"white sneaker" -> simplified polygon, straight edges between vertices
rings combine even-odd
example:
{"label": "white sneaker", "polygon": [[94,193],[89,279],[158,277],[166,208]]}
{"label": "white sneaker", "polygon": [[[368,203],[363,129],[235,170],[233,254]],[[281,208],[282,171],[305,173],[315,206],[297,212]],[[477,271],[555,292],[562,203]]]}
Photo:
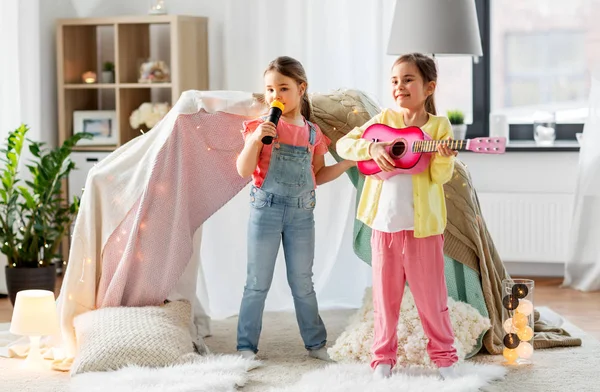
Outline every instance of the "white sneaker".
{"label": "white sneaker", "polygon": [[309,357],[310,357],[328,362],[334,362],[330,357],[327,352],[327,350],[324,346],[320,348],[315,350],[307,350],[308,352]]}
{"label": "white sneaker", "polygon": [[256,359],[256,355],[253,351],[249,350],[241,350],[243,351],[238,351],[238,353],[242,358],[247,359]]}
{"label": "white sneaker", "polygon": [[380,380],[391,377],[391,365],[389,364],[378,364],[375,368],[373,372],[373,379],[378,380]]}
{"label": "white sneaker", "polygon": [[443,379],[455,379],[461,377],[459,376],[461,375],[457,374],[455,366],[451,365],[452,366],[445,367],[441,367],[438,369],[440,374]]}

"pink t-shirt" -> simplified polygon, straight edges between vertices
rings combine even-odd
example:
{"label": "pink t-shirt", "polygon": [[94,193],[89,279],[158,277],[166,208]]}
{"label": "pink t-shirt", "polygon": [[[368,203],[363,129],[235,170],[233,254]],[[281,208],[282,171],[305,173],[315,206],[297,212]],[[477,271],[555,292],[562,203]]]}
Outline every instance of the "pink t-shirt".
{"label": "pink t-shirt", "polygon": [[[307,122],[302,126],[287,123],[282,119],[280,119],[277,126],[278,141],[283,144],[306,147],[310,145],[309,140],[309,135],[310,129]],[[263,146],[260,153],[257,167],[252,175],[255,186],[261,187],[266,176],[268,170],[273,146],[275,145],[275,140],[272,144]],[[321,155],[327,154],[328,146],[331,142],[329,138],[325,136],[317,125],[313,123],[316,131],[316,138],[314,146],[311,147],[313,172],[312,170],[313,181],[316,189],[316,182],[314,172],[314,154]],[[244,128],[242,132],[244,139],[258,127],[264,121],[260,118],[243,122]]]}

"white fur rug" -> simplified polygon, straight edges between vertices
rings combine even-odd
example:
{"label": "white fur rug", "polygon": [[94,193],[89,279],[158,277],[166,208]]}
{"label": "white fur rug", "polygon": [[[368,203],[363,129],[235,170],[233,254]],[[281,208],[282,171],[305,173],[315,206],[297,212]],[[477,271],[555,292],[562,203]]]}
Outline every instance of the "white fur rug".
{"label": "white fur rug", "polygon": [[[371,380],[368,364],[327,364],[321,361],[309,358],[303,348],[294,313],[266,313],[258,356],[264,365],[246,373],[239,357],[225,356],[210,357],[209,363],[196,363],[188,366],[180,365],[173,369],[145,370],[135,375],[130,369],[86,378],[69,378],[69,374],[52,371],[36,373],[20,369],[21,360],[0,358],[0,391],[37,392],[63,392],[96,391],[119,392],[124,390],[149,392],[157,390],[179,392],[197,391],[280,392],[359,391],[363,392],[428,390],[436,392],[473,390],[478,384],[498,377],[497,367],[484,367],[462,368],[468,376],[457,380],[440,381],[435,375],[426,376],[403,373],[399,367],[391,379],[376,382]],[[535,351],[532,366],[501,367],[508,372],[504,378],[480,388],[488,392],[521,391],[534,392],[597,391],[600,380],[597,370],[600,366],[600,342],[566,321],[563,327],[574,335],[583,338],[583,347],[560,348]],[[213,322],[213,335],[205,342],[214,353],[234,354],[237,317]],[[329,345],[333,344],[337,338],[348,325],[348,320],[357,310],[322,311],[322,316],[329,332]],[[478,355],[464,363],[466,367],[477,364],[502,365],[502,356]],[[487,375],[479,379],[473,379],[475,370],[485,369]],[[560,320],[560,316],[550,310],[539,308],[544,317],[549,314]],[[213,379],[226,380],[223,384],[207,386]],[[8,324],[1,324],[0,331],[8,329]],[[235,386],[246,383],[244,387]]]}
{"label": "white fur rug", "polygon": [[367,391],[372,392],[406,391],[417,392],[475,392],[493,380],[501,379],[506,375],[505,367],[494,365],[482,365],[466,363],[457,368],[457,373],[460,377],[450,380],[442,380],[436,371],[415,369],[414,370],[396,369],[389,379],[373,381],[371,369],[363,364],[347,364],[341,365],[335,364],[306,374],[295,384],[286,388],[274,388],[270,392],[363,392]]}
{"label": "white fur rug", "polygon": [[178,365],[170,367],[155,369],[136,367],[130,367],[111,372],[94,372],[81,374],[72,378],[70,387],[72,392],[162,392],[166,391],[181,392],[232,392],[245,385],[248,379],[248,370],[258,365],[258,361],[247,360],[235,355],[212,355],[204,357],[200,356],[192,363]]}

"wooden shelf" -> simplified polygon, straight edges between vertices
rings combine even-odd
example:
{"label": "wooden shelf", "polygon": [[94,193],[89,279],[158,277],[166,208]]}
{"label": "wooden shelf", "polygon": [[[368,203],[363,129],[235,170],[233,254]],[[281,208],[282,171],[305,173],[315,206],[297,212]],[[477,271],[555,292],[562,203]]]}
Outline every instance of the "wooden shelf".
{"label": "wooden shelf", "polygon": [[[208,19],[204,17],[173,15],[149,15],[102,18],[62,19],[57,21],[57,54],[59,142],[61,143],[73,134],[73,112],[79,110],[115,110],[118,124],[119,140],[113,150],[140,135],[139,130],[133,130],[129,124],[129,115],[144,102],[168,102],[173,105],[184,90],[208,90]],[[138,83],[140,64],[149,59],[165,61],[169,69],[171,82],[167,83]],[[101,82],[102,64],[107,61],[114,63],[114,83],[82,83],[82,73],[89,71],[95,71]],[[85,150],[106,151],[109,147],[85,146]]]}
{"label": "wooden shelf", "polygon": [[111,152],[115,150],[115,146],[75,146],[72,151],[83,152],[99,152],[97,151],[106,152]]}
{"label": "wooden shelf", "polygon": [[113,84],[91,83],[84,83],[78,84],[72,83],[70,84],[65,84],[64,87],[66,89],[107,89],[116,88],[117,84]]}
{"label": "wooden shelf", "polygon": [[118,86],[120,88],[139,89],[144,88],[142,89],[163,88],[172,88],[173,85],[170,83],[119,83]]}
{"label": "wooden shelf", "polygon": [[111,83],[84,83],[78,84],[74,83],[64,84],[64,89],[99,89],[132,88],[143,88],[147,89],[158,88],[170,89],[173,87],[172,83],[117,83],[119,84]]}
{"label": "wooden shelf", "polygon": [[[73,151],[86,152],[111,152],[141,134],[139,130],[132,129],[129,123],[130,114],[144,102],[167,102],[173,105],[185,90],[208,90],[208,19],[204,17],[173,15],[145,15],[102,18],[61,19],[57,21],[56,39],[57,57],[58,123],[58,138],[60,145],[73,134],[73,117],[75,111],[109,110],[115,112],[119,137],[116,145],[112,146],[76,146]],[[169,69],[171,82],[167,83],[138,83],[140,65],[149,59],[165,61]],[[102,66],[107,60],[114,64],[114,83],[102,83]],[[82,82],[82,74],[89,71],[96,72],[98,83],[87,84]],[[69,239],[65,238],[62,248],[64,260],[68,257]],[[66,182],[63,186],[63,198],[68,188]]]}

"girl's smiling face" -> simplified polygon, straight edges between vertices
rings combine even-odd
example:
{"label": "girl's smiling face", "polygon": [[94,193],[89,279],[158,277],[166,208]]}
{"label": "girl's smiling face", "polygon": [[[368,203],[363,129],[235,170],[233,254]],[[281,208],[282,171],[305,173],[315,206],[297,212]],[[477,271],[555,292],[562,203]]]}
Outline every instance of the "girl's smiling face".
{"label": "girl's smiling face", "polygon": [[411,110],[418,110],[423,107],[428,96],[432,95],[435,89],[436,81],[431,81],[425,84],[417,66],[411,62],[402,62],[392,67],[391,80],[391,90],[394,100],[399,107]]}

